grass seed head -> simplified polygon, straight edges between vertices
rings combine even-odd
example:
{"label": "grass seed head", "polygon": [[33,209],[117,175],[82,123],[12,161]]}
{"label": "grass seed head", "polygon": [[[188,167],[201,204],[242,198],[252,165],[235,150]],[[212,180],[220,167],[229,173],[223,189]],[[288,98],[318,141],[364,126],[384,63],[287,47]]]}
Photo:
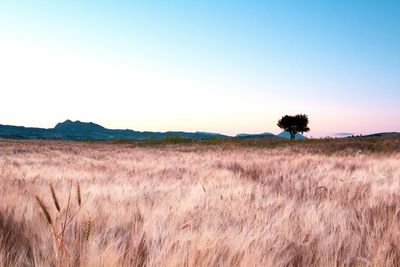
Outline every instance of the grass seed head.
{"label": "grass seed head", "polygon": [[79,206],[81,206],[82,203],[81,198],[81,194],[80,185],[78,181],[77,183],[77,188],[76,186],[77,194],[77,201]]}
{"label": "grass seed head", "polygon": [[51,225],[52,225],[52,219],[48,210],[48,209],[42,200],[37,196],[35,196],[36,200],[38,204],[42,210],[48,223]]}
{"label": "grass seed head", "polygon": [[86,241],[88,241],[92,230],[92,220],[90,217],[86,224],[84,228],[84,236]]}
{"label": "grass seed head", "polygon": [[53,201],[56,208],[59,213],[61,211],[57,196],[55,192],[54,188],[52,184],[50,184],[50,189]]}

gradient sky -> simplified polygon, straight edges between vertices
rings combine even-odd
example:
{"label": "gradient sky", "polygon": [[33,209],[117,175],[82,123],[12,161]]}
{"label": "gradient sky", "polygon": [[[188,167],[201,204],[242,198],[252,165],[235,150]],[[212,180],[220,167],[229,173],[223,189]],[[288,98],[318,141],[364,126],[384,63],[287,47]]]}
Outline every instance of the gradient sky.
{"label": "gradient sky", "polygon": [[227,134],[269,132],[280,133],[276,124],[281,115],[303,113],[309,114],[311,131],[308,136],[321,136],[341,132],[366,133],[400,130],[400,1],[348,1],[212,1],[14,1],[0,1],[0,87],[2,99],[0,106],[0,123],[51,128],[58,122],[67,119],[95,122],[109,128],[162,131],[173,130],[222,132]]}

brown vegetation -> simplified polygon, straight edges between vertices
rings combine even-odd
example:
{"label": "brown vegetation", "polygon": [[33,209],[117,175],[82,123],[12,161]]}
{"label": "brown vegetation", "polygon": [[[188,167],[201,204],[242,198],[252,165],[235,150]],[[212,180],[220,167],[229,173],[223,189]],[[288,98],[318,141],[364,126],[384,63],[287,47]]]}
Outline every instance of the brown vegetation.
{"label": "brown vegetation", "polygon": [[[342,140],[312,140],[302,142],[258,141],[201,142],[192,144],[138,144],[129,142],[118,144],[47,141],[0,141],[0,266],[400,266],[400,155],[398,139],[348,139]],[[54,224],[54,234],[48,228]]]}

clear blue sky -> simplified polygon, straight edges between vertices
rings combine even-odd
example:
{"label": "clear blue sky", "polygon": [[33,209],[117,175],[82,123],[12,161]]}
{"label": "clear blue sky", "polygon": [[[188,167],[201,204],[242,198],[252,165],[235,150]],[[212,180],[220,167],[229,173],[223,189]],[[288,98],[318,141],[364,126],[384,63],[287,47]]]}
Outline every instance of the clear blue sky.
{"label": "clear blue sky", "polygon": [[211,1],[0,1],[0,88],[3,99],[0,109],[0,123],[44,127],[52,127],[59,121],[69,119],[96,122],[110,128],[129,128],[137,130],[160,130],[211,131],[233,134],[244,132],[279,132],[275,122],[284,114],[306,113],[310,116],[312,132],[308,135],[320,136],[340,132],[366,133],[384,131],[400,131],[400,1]]}

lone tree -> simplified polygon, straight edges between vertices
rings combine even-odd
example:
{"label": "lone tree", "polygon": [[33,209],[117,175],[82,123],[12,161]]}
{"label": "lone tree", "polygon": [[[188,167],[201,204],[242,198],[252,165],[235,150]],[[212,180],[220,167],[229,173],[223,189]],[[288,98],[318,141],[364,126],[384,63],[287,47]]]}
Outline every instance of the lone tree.
{"label": "lone tree", "polygon": [[286,115],[281,118],[278,122],[277,126],[284,130],[285,131],[290,133],[291,139],[295,139],[296,132],[297,133],[302,133],[307,132],[310,130],[308,126],[309,120],[308,121],[308,116],[304,114],[297,114],[299,115],[292,116]]}

